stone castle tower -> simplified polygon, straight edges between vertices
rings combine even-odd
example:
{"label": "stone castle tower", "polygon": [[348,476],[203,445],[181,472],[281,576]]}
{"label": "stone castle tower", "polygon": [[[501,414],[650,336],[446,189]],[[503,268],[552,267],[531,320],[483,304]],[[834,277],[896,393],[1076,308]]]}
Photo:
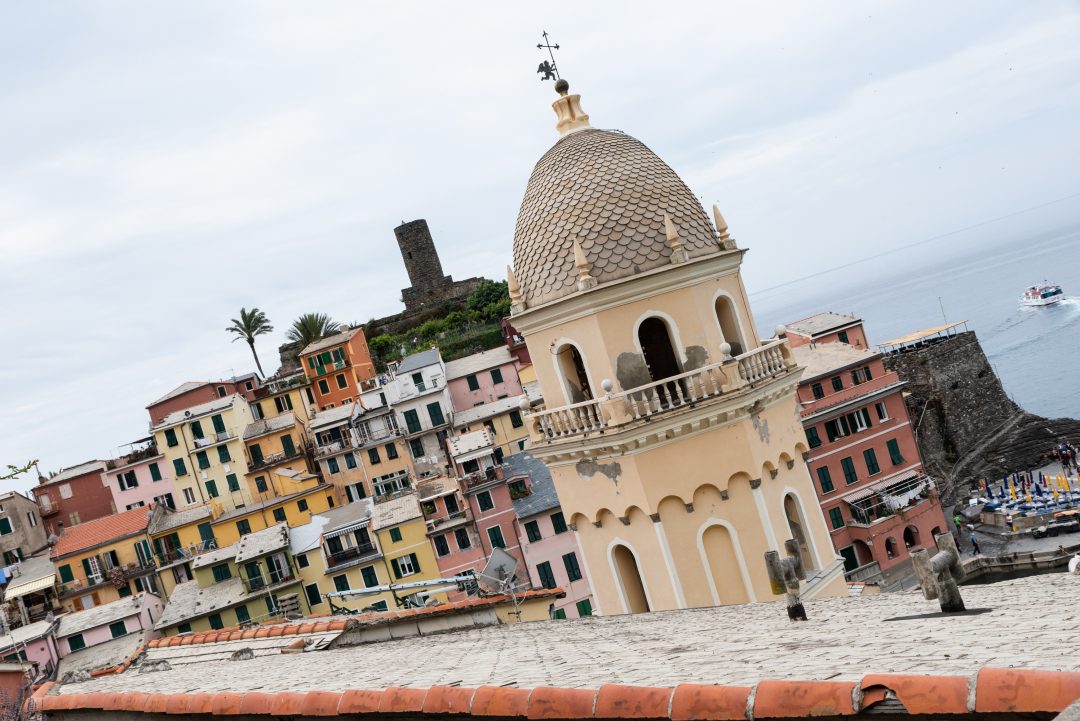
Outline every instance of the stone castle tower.
{"label": "stone castle tower", "polygon": [[419,219],[397,226],[394,232],[412,286],[402,290],[402,301],[406,306],[406,313],[412,313],[447,300],[466,298],[481,279],[475,278],[455,282],[451,276],[445,275],[426,220]]}
{"label": "stone castle tower", "polygon": [[547,407],[528,416],[532,452],[549,466],[564,510],[577,533],[599,605],[605,614],[774,600],[762,556],[796,538],[809,574],[803,596],[844,594],[847,588],[803,457],[808,448],[798,417],[795,390],[802,371],[794,361],[782,328],[770,339],[760,341],[739,271],[744,251],[737,247],[721,214],[714,208],[715,226],[680,176],[642,143],[622,132],[594,129],[564,80],[554,107],[560,139],[539,160],[528,183],[517,220],[512,269],[508,269],[513,325],[524,335]]}

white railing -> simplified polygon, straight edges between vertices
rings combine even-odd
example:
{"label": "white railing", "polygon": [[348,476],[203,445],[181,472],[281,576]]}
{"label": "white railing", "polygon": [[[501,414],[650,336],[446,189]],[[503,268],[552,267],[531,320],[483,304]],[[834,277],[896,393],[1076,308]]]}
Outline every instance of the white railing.
{"label": "white railing", "polygon": [[777,339],[737,358],[740,377],[748,383],[753,384],[773,377],[783,372],[786,366],[781,347],[783,341]]}
{"label": "white railing", "polygon": [[625,399],[630,413],[634,420],[644,419],[661,412],[696,403],[707,398],[714,397],[722,394],[726,378],[722,370],[722,364],[718,363],[622,392],[615,395]]}
{"label": "white railing", "polygon": [[567,437],[600,430],[606,425],[597,400],[591,400],[554,409],[537,411],[532,417],[536,420],[543,435],[549,439]]}

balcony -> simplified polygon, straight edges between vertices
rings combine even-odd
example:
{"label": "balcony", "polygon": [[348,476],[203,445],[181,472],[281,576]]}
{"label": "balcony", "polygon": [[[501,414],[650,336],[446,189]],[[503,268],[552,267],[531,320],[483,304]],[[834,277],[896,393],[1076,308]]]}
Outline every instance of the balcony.
{"label": "balcony", "polygon": [[281,452],[265,455],[257,462],[253,460],[249,466],[249,472],[254,472],[274,466],[294,459],[303,457],[303,453],[298,449],[294,449],[292,453]]}
{"label": "balcony", "polygon": [[358,443],[357,447],[363,447],[369,444],[377,443],[403,436],[402,432],[398,427],[381,429],[374,431],[362,428],[356,429],[358,437]]}
{"label": "balcony", "polygon": [[231,440],[236,437],[234,432],[228,430],[221,432],[211,433],[201,438],[194,439],[194,444],[197,449],[202,449],[213,446],[217,444]]}
{"label": "balcony", "polygon": [[379,556],[380,552],[373,544],[369,543],[349,548],[346,548],[338,552],[326,552],[327,571],[335,567],[353,562],[357,562]]}
{"label": "balcony", "polygon": [[339,438],[322,443],[317,443],[315,450],[315,457],[319,459],[339,453],[345,450],[357,448],[357,446],[350,434],[346,433]]}
{"label": "balcony", "polygon": [[59,599],[62,600],[91,591],[106,585],[121,585],[125,582],[135,577],[147,575],[156,571],[157,567],[152,564],[148,565],[135,563],[130,563],[124,566],[118,566],[108,570],[101,574],[91,575],[86,582],[78,579],[60,585]]}
{"label": "balcony", "polygon": [[[802,402],[800,414],[804,418],[833,409],[852,401],[889,390],[899,388],[903,383],[896,372],[891,371],[856,385],[846,385],[842,390],[829,393],[820,398]],[[850,376],[841,373],[847,384],[851,383]]]}
{"label": "balcony", "polygon": [[935,484],[930,477],[922,473],[907,473],[898,478],[883,480],[862,489],[847,497],[852,517],[846,524],[854,528],[869,528],[904,515],[908,511],[936,497]]}
{"label": "balcony", "polygon": [[280,572],[272,571],[268,574],[243,578],[243,582],[247,593],[254,593],[283,585],[292,583],[297,581],[296,577],[290,572]]}
{"label": "balcony", "polygon": [[217,548],[217,544],[215,539],[206,539],[197,544],[193,544],[185,548],[180,547],[172,548],[167,548],[162,552],[155,552],[155,557],[159,566],[165,566],[184,561],[191,560],[206,552]]}
{"label": "balcony", "polygon": [[428,534],[436,533],[448,527],[460,525],[470,519],[466,509],[463,508],[451,513],[441,514],[430,517],[426,517],[425,521]]}
{"label": "balcony", "polygon": [[494,467],[467,474],[460,479],[464,490],[473,490],[489,484],[504,480],[504,475],[500,467]]}
{"label": "balcony", "polygon": [[628,390],[614,391],[612,381],[604,381],[605,391],[604,397],[557,408],[539,411],[528,415],[533,440],[540,443],[554,443],[562,440],[616,431],[703,404],[735,397],[749,389],[791,372],[797,367],[784,337],[767,342],[758,348],[734,358]]}
{"label": "balcony", "polygon": [[52,505],[47,496],[43,496],[38,499],[40,514],[43,518],[57,514],[60,510],[58,506]]}

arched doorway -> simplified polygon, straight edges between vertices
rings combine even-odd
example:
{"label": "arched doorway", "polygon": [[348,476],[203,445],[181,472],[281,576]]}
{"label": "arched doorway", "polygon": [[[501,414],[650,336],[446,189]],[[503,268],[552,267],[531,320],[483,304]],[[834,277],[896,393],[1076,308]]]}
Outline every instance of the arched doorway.
{"label": "arched doorway", "polygon": [[738,356],[746,352],[745,344],[741,332],[734,304],[729,297],[722,295],[717,297],[715,304],[715,311],[724,339],[731,347],[731,355]]}
{"label": "arched doorway", "polygon": [[896,557],[897,551],[897,544],[894,538],[890,537],[885,540],[885,549],[886,555],[888,559],[892,559]]}
{"label": "arched doorway", "polygon": [[561,347],[557,353],[558,366],[565,382],[568,398],[568,402],[572,404],[586,401],[594,398],[589,382],[583,359],[579,351],[574,345],[567,343]]}
{"label": "arched doorway", "polygon": [[919,532],[916,526],[910,525],[904,529],[903,538],[905,546],[909,549],[920,545],[919,538]]}
{"label": "arched doorway", "polygon": [[638,613],[647,612],[651,610],[637,563],[633,553],[626,546],[619,544],[612,549],[612,558],[616,574],[616,581],[620,586],[628,613]]}
{"label": "arched doorway", "polygon": [[937,536],[942,535],[942,528],[935,526],[931,532],[931,539],[936,541]]}
{"label": "arched doorway", "polygon": [[[652,383],[681,374],[682,370],[666,323],[658,317],[650,317],[643,321],[638,328],[638,337],[644,360]],[[669,405],[673,402],[678,403],[685,389],[680,381],[676,389],[676,382],[656,386],[662,404]]]}
{"label": "arched doorway", "polygon": [[789,492],[784,499],[784,511],[792,538],[797,541],[801,558],[804,568],[809,569],[816,568],[810,548],[806,530],[803,521],[797,498]]}
{"label": "arched doorway", "polygon": [[858,562],[858,566],[862,566],[871,563],[873,560],[873,555],[869,546],[864,542],[858,539],[855,539],[852,545],[855,550],[856,557]]}
{"label": "arched doorway", "polygon": [[702,543],[709,569],[721,605],[748,603],[750,599],[744,582],[736,548],[729,530],[724,526],[718,524],[707,527],[702,536]]}

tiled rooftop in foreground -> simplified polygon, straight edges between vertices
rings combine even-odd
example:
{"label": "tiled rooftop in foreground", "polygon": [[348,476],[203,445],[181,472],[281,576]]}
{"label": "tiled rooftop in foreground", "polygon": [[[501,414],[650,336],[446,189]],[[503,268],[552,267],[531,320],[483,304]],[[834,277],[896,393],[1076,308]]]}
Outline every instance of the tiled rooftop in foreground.
{"label": "tiled rooftop in foreground", "polygon": [[[918,709],[935,714],[1028,710],[1059,711],[1080,695],[1080,614],[1076,602],[1080,577],[1054,574],[962,589],[968,609],[991,608],[980,615],[917,617],[940,609],[917,592],[808,601],[809,622],[790,623],[782,603],[505,625],[473,608],[473,620],[456,631],[436,628],[384,642],[361,639],[364,621],[304,621],[279,632],[212,632],[213,636],[151,644],[142,663],[169,660],[169,669],[146,674],[135,667],[126,672],[48,688],[47,696],[83,694],[72,699],[45,701],[45,711],[71,704],[81,709],[132,706],[184,704],[179,713],[222,712],[245,701],[252,713],[319,715],[384,711],[562,718],[778,718],[786,716],[845,715],[884,699],[886,686],[915,714]],[[252,648],[253,659],[231,660],[241,648]],[[511,706],[490,712],[493,699]],[[608,684],[645,688],[619,692]]]}

